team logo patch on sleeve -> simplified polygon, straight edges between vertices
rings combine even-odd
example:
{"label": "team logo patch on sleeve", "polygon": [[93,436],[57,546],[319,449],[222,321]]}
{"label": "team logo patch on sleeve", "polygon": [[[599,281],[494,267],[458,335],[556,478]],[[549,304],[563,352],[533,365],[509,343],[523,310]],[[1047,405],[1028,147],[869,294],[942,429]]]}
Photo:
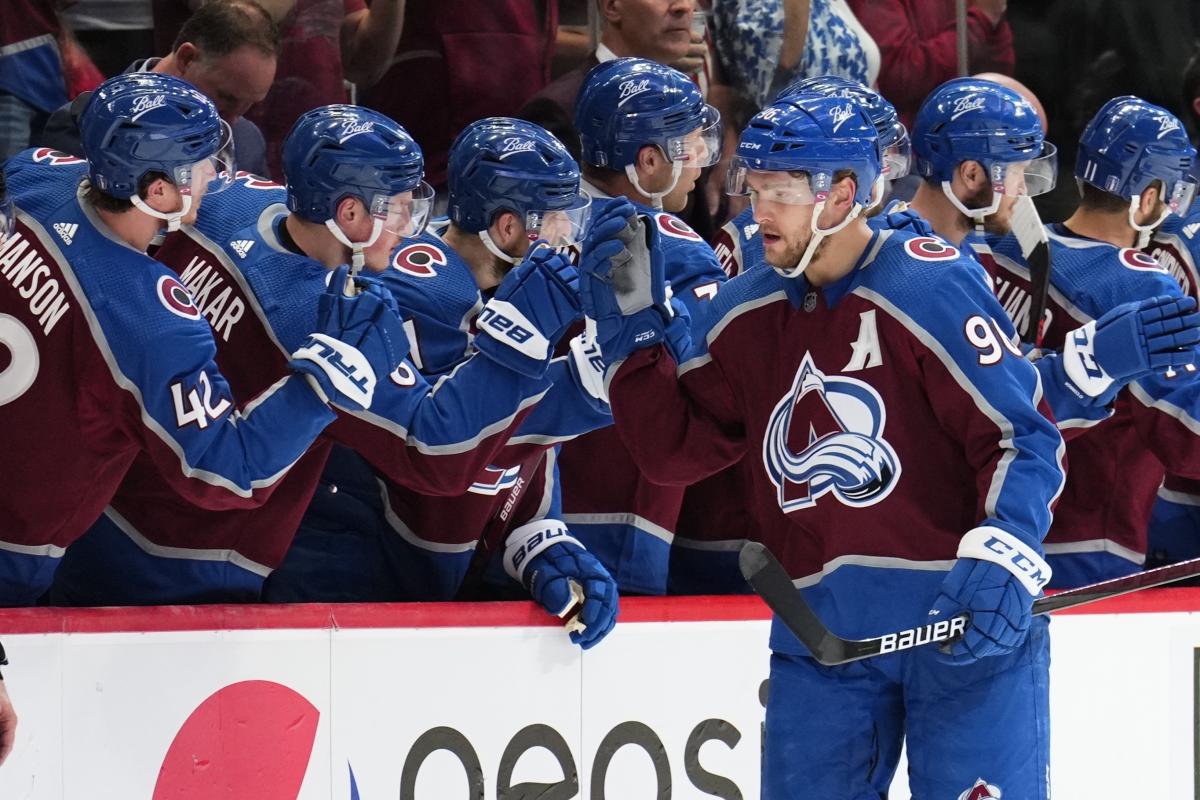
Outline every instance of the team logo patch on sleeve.
{"label": "team logo patch on sleeve", "polygon": [[33,160],[40,163],[47,163],[54,166],[84,163],[84,159],[48,148],[38,148],[32,155]]}
{"label": "team logo patch on sleeve", "polygon": [[953,260],[958,258],[960,254],[957,249],[941,239],[933,237],[916,237],[905,242],[904,247],[907,253],[915,259],[932,262]]}
{"label": "team logo patch on sleeve", "polygon": [[437,275],[436,267],[444,266],[448,263],[446,255],[440,248],[427,243],[414,243],[402,247],[395,252],[392,261],[392,266],[403,273],[422,278],[431,278]]}
{"label": "team logo patch on sleeve", "polygon": [[655,215],[656,224],[659,230],[664,234],[671,237],[697,242],[705,241],[692,229],[687,224],[668,213],[663,212]]}
{"label": "team logo patch on sleeve", "polygon": [[200,319],[200,310],[195,304],[189,291],[176,277],[163,275],[157,282],[157,288],[158,296],[163,305],[173,314],[186,319]]}
{"label": "team logo patch on sleeve", "polygon": [[1157,272],[1166,272],[1154,257],[1141,251],[1130,248],[1121,248],[1118,253],[1118,257],[1122,265],[1130,269],[1139,270],[1145,270]]}

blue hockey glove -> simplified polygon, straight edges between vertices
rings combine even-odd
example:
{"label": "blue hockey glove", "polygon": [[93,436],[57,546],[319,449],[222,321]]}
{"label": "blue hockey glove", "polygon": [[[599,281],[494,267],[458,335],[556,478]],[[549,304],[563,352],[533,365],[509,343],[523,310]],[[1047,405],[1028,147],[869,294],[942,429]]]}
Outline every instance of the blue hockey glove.
{"label": "blue hockey glove", "polygon": [[1192,369],[1197,356],[1196,346],[1200,339],[1200,313],[1196,313],[1195,299],[1164,295],[1116,306],[1101,317],[1069,333],[1064,346],[1062,360],[1068,388],[1081,397],[1098,398],[1107,404],[1127,382],[1157,372],[1169,373],[1176,369]]}
{"label": "blue hockey glove", "polygon": [[[622,360],[635,350],[665,342],[678,344],[686,338],[688,320],[675,312],[683,306],[670,302],[662,252],[656,241],[656,229],[645,218],[633,215],[634,206],[622,200],[610,204],[594,222],[583,245],[580,262],[580,288],[585,314],[596,322],[596,341],[607,365]],[[672,348],[677,360],[683,351]]]}
{"label": "blue hockey glove", "polygon": [[326,401],[358,410],[369,409],[378,376],[389,374],[409,353],[409,344],[395,301],[390,292],[376,280],[360,276],[353,279],[358,292],[352,295],[345,294],[350,267],[342,265],[331,275],[327,288],[318,301],[318,330],[310,335],[292,355],[289,366],[294,371],[305,374]]}
{"label": "blue hockey glove", "polygon": [[567,329],[580,315],[577,272],[568,259],[545,244],[535,244],[525,259],[504,278],[493,297],[480,312],[477,324],[480,335],[475,340],[476,347],[488,357],[517,372],[532,377],[541,377],[546,371],[555,346]]}
{"label": "blue hockey glove", "polygon": [[553,519],[544,519],[518,527],[509,535],[503,557],[506,572],[527,588],[534,600],[556,617],[567,617],[566,626],[572,642],[587,650],[605,637],[614,627],[618,612],[618,595],[616,583],[601,563],[571,536],[564,523]]}
{"label": "blue hockey glove", "polygon": [[1038,552],[1011,534],[998,528],[982,526],[967,533],[960,542],[957,561],[944,580],[930,614],[934,621],[946,620],[966,610],[971,616],[962,637],[943,646],[940,657],[949,663],[968,664],[985,657],[1011,652],[1024,642],[1031,624],[1033,602],[1050,578],[1051,569]]}

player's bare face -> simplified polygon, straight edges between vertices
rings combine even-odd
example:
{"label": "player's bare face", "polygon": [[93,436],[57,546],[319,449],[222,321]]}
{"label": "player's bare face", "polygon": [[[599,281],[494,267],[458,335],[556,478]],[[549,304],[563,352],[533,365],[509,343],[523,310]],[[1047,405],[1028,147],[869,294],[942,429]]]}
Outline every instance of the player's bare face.
{"label": "player's bare face", "polygon": [[758,235],[762,237],[765,261],[772,266],[787,270],[794,267],[800,260],[812,237],[811,222],[815,204],[807,180],[785,172],[759,172],[748,175],[747,182],[755,221],[759,224]]}

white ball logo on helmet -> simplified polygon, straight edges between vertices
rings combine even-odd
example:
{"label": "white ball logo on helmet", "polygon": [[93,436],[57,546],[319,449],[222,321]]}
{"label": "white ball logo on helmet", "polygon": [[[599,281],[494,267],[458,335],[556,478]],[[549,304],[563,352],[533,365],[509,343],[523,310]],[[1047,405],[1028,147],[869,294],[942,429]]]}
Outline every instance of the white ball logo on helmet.
{"label": "white ball logo on helmet", "polygon": [[131,109],[134,113],[131,119],[136,120],[153,109],[165,106],[166,102],[166,94],[158,94],[138,97],[134,100]]}
{"label": "white ball logo on helmet", "polygon": [[1159,130],[1156,139],[1161,139],[1167,134],[1180,129],[1180,125],[1177,119],[1169,115],[1163,115],[1158,118]]}
{"label": "white ball logo on helmet", "polygon": [[358,122],[353,120],[348,120],[341,123],[338,142],[340,144],[357,135],[372,132],[374,125],[373,121]]}
{"label": "white ball logo on helmet", "polygon": [[504,140],[501,150],[502,154],[499,158],[502,160],[514,154],[522,152],[527,152],[535,150],[536,144],[534,140],[517,137],[509,137]]}
{"label": "white ball logo on helmet", "polygon": [[633,97],[650,90],[649,79],[643,79],[639,81],[631,80],[622,81],[619,85],[619,89],[620,93],[617,105],[620,106]]}
{"label": "white ball logo on helmet", "polygon": [[955,120],[966,113],[983,110],[985,103],[985,96],[970,94],[956,99],[954,103],[954,108],[951,116],[951,120]]}
{"label": "white ball logo on helmet", "polygon": [[843,124],[854,116],[854,109],[849,103],[844,106],[836,107],[829,112],[833,120],[833,131],[836,133],[842,124]]}

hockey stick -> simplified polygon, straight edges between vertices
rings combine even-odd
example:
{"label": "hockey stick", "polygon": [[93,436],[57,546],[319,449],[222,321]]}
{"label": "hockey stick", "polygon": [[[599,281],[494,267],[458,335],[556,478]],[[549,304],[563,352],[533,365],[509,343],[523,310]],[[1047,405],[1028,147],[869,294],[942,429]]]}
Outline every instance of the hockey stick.
{"label": "hockey stick", "polygon": [[1011,227],[1030,272],[1030,307],[1025,327],[1021,334],[1022,341],[1040,347],[1045,333],[1045,312],[1050,283],[1051,259],[1046,233],[1031,197],[1023,194],[1014,205]]}
{"label": "hockey stick", "polygon": [[[869,639],[857,640],[844,639],[829,631],[806,602],[774,555],[761,543],[747,542],[739,553],[739,567],[743,576],[777,616],[821,664],[829,666],[847,663],[935,642],[943,642],[961,636],[969,621],[969,613],[964,612],[951,618]],[[1033,605],[1033,614],[1050,613],[1194,577],[1200,576],[1200,558],[1174,564],[1062,592],[1036,600]]]}

